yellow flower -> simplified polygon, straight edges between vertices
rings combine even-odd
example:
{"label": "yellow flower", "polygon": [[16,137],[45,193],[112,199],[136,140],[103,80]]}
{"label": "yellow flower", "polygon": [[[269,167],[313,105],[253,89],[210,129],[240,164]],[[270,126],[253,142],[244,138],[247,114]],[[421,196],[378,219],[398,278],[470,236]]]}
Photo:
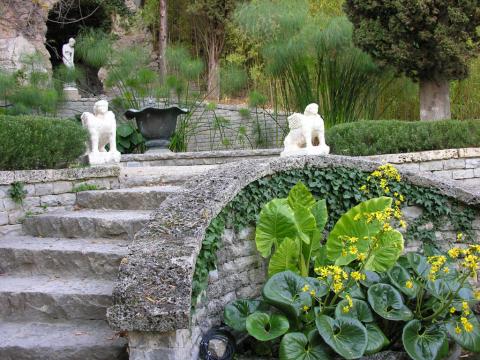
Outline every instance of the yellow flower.
{"label": "yellow flower", "polygon": [[365,280],[366,276],[367,275],[360,273],[362,272],[354,271],[350,273],[351,279],[352,277],[355,281],[364,280]]}
{"label": "yellow flower", "polygon": [[468,316],[470,314],[470,310],[468,302],[464,301],[462,303],[462,308],[463,314],[464,316]]}
{"label": "yellow flower", "polygon": [[348,306],[344,306],[342,309],[342,310],[344,313],[348,313],[350,311],[350,307]]}
{"label": "yellow flower", "polygon": [[366,185],[362,185],[359,189],[361,191],[367,193],[368,191],[367,187]]}
{"label": "yellow flower", "polygon": [[305,285],[302,289],[303,292],[308,292],[310,289],[309,285]]}
{"label": "yellow flower", "polygon": [[480,300],[480,290],[476,290],[475,292],[474,290],[474,296],[476,300]]}
{"label": "yellow flower", "polygon": [[448,274],[450,271],[448,267],[445,267],[443,270],[445,274]]}
{"label": "yellow flower", "polygon": [[448,249],[448,254],[451,258],[456,259],[460,254],[460,249],[458,248],[453,248],[449,250]]}
{"label": "yellow flower", "polygon": [[458,335],[459,334],[462,332],[461,328],[457,325],[455,329],[455,331]]}
{"label": "yellow flower", "polygon": [[400,220],[399,223],[401,227],[405,229],[407,227],[407,223],[403,220]]}
{"label": "yellow flower", "polygon": [[358,253],[358,250],[356,246],[350,246],[349,250],[350,254],[354,255]]}
{"label": "yellow flower", "polygon": [[463,236],[463,232],[462,234],[461,232],[457,234],[457,241],[460,242],[462,241],[464,234]]}
{"label": "yellow flower", "polygon": [[360,253],[357,255],[357,259],[362,262],[366,260],[366,254],[364,253]]}
{"label": "yellow flower", "polygon": [[391,226],[389,225],[391,224],[385,223],[383,226],[383,231],[388,232],[388,231],[392,231],[393,230]]}
{"label": "yellow flower", "polygon": [[451,307],[449,311],[450,311],[451,315],[452,314],[456,312],[456,308],[455,307]]}
{"label": "yellow flower", "polygon": [[406,281],[405,287],[408,289],[412,289],[414,285],[412,281],[411,280],[407,280],[409,281]]}
{"label": "yellow flower", "polygon": [[349,307],[353,307],[353,301],[350,295],[348,293],[345,298],[348,302],[349,303]]}
{"label": "yellow flower", "polygon": [[303,309],[304,312],[308,312],[310,308],[311,307],[309,307],[305,305],[304,304]]}
{"label": "yellow flower", "polygon": [[468,320],[466,317],[461,317],[461,319],[460,319],[464,329],[465,329],[466,332],[472,332],[474,327],[473,326]]}
{"label": "yellow flower", "polygon": [[311,290],[310,293],[311,296],[315,296],[316,294],[317,293],[313,290]]}

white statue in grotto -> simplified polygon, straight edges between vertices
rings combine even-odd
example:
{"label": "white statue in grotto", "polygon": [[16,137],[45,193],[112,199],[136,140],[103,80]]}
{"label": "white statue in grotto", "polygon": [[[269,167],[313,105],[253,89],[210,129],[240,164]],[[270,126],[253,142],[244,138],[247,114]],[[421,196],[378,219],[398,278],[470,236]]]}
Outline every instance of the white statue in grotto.
{"label": "white statue in grotto", "polygon": [[[94,103],[93,114],[89,112],[84,112],[81,116],[82,125],[88,130],[89,136],[87,144],[87,156],[90,165],[98,165],[114,163],[120,163],[121,153],[116,149],[116,121],[114,113],[108,110],[108,102],[105,100],[101,100]],[[109,146],[109,151],[106,150],[107,143]]]}
{"label": "white statue in grotto", "polygon": [[67,68],[72,69],[74,68],[74,50],[75,40],[74,38],[70,38],[67,44],[64,44],[62,48],[62,60],[64,64]]}
{"label": "white statue in grotto", "polygon": [[295,113],[288,117],[288,123],[290,131],[284,141],[284,150],[280,156],[317,155],[325,155],[330,153],[330,147],[326,145],[325,140],[324,122],[322,118],[318,113],[318,104],[312,103],[307,106],[303,114]]}

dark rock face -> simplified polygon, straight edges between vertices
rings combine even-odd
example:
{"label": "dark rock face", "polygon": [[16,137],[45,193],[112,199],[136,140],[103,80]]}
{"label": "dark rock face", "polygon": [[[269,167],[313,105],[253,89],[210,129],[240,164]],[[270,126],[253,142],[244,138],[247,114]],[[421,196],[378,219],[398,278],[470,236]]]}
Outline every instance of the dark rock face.
{"label": "dark rock face", "polygon": [[[248,184],[260,178],[288,170],[309,167],[317,168],[336,167],[353,168],[368,172],[374,171],[381,163],[354,158],[339,156],[325,156],[323,157],[295,157],[270,160],[249,160],[225,165],[193,179],[186,184],[186,191],[180,194],[171,196],[164,201],[146,227],[136,235],[129,249],[129,254],[120,266],[120,273],[114,291],[114,305],[108,309],[108,320],[113,327],[132,331],[157,332],[166,332],[189,328],[191,323],[190,319],[192,280],[196,261],[206,230],[210,223],[231,200]],[[450,181],[440,181],[432,176],[403,172],[403,180],[415,185],[435,188],[443,194],[457,199],[464,204],[476,206],[480,205],[480,196],[467,191]]]}

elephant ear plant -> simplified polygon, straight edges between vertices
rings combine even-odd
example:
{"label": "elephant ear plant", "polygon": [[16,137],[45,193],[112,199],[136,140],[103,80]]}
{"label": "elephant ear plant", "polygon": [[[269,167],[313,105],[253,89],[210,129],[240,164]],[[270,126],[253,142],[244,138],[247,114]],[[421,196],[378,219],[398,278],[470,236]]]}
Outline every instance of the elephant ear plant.
{"label": "elephant ear plant", "polygon": [[[325,241],[323,231],[328,219],[326,201],[315,199],[301,182],[291,189],[287,199],[274,199],[265,205],[260,214],[256,230],[256,247],[263,257],[269,257],[268,278],[263,288],[261,298],[253,300],[237,300],[227,305],[224,312],[225,323],[236,331],[245,332],[260,342],[268,342],[270,349],[277,349],[280,360],[321,360],[338,358],[355,359],[385,350],[404,350],[413,360],[440,360],[448,356],[450,346],[455,342],[469,351],[480,352],[480,324],[471,310],[480,296],[480,292],[474,290],[467,280],[476,273],[480,256],[480,246],[473,245],[464,250],[453,248],[445,255],[440,254],[428,257],[415,253],[402,254],[404,242],[402,234],[395,228],[404,225],[398,203],[388,197],[379,197],[362,202],[345,213],[336,223]],[[460,264],[455,264],[455,259],[461,259]]]}

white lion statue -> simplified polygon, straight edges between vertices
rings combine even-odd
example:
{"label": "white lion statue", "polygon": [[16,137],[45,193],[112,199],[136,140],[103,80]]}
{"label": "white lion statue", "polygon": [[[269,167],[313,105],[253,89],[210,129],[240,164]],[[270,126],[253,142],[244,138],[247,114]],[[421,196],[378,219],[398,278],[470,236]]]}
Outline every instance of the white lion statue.
{"label": "white lion statue", "polygon": [[[93,114],[89,112],[84,112],[81,116],[82,125],[89,131],[89,140],[87,144],[87,154],[90,165],[97,165],[111,163],[120,163],[121,153],[116,149],[116,121],[114,113],[108,110],[108,102],[105,100],[101,100],[94,103]],[[109,147],[109,151],[105,148],[108,143]]]}
{"label": "white lion statue", "polygon": [[303,114],[295,113],[288,117],[288,122],[290,131],[284,141],[284,150],[280,156],[311,155],[324,155],[329,154],[330,150],[329,146],[326,146],[324,132],[324,121],[318,113],[318,104],[312,103],[307,106]]}

